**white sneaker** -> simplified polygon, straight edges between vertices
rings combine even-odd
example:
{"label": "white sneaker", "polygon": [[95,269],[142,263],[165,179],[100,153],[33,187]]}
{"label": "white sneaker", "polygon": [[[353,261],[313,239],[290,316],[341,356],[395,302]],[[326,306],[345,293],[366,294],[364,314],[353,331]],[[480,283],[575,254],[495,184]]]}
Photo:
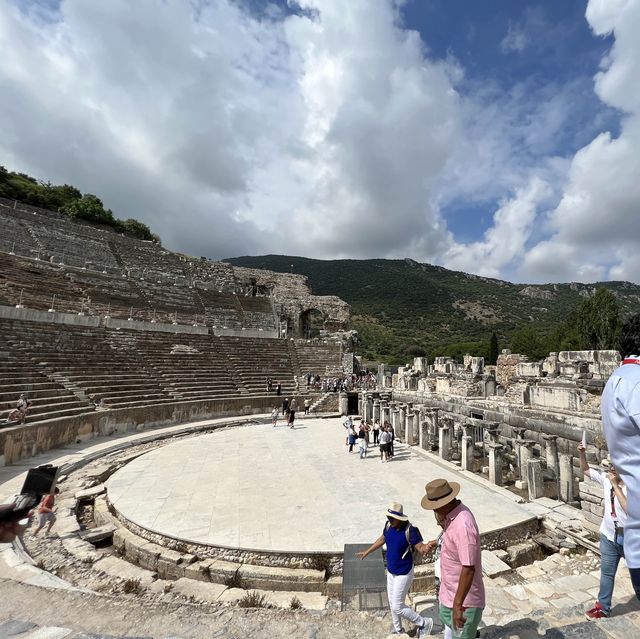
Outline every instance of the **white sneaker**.
{"label": "white sneaker", "polygon": [[430,635],[433,628],[433,619],[429,618],[424,618],[424,622],[423,626],[418,628],[418,631],[416,637],[419,639]]}

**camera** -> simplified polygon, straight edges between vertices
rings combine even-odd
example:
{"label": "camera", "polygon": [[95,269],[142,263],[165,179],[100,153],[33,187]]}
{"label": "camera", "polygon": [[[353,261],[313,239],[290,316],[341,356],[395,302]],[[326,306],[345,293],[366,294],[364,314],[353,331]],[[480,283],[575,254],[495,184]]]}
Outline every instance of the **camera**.
{"label": "camera", "polygon": [[60,468],[48,464],[29,469],[20,493],[12,507],[13,508],[0,510],[0,522],[18,521],[26,517],[32,508],[39,503],[44,495],[54,493]]}

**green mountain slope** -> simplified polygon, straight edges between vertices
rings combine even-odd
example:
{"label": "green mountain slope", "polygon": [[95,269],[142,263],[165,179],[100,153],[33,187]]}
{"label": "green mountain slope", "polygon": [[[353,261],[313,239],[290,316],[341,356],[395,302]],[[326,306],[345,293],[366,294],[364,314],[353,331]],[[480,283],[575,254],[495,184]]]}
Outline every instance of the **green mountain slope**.
{"label": "green mountain slope", "polygon": [[471,275],[409,260],[334,260],[328,261],[288,256],[269,255],[252,257],[240,257],[224,260],[234,265],[307,275],[313,293],[319,295],[337,295],[352,306],[354,328],[359,331],[362,352],[372,357],[398,363],[407,360],[418,346],[432,356],[446,353],[456,355],[468,350],[483,355],[493,330],[499,335],[501,347],[507,347],[512,333],[525,326],[533,325],[544,335],[563,321],[580,303],[600,286],[610,289],[618,299],[623,316],[640,311],[640,286],[626,282],[608,282],[593,284],[575,284],[519,285],[499,280]]}

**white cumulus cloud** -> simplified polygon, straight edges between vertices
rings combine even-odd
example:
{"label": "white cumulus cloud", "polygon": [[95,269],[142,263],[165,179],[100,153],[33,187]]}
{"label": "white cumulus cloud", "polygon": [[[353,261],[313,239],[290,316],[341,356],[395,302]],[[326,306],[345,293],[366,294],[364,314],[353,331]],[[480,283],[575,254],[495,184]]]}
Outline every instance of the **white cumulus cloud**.
{"label": "white cumulus cloud", "polygon": [[640,27],[640,2],[636,0],[590,0],[586,16],[596,35],[615,34],[615,44],[602,63],[602,69],[595,78],[595,88],[603,102],[625,112],[620,133],[616,138],[609,132],[601,133],[576,153],[572,160],[559,204],[549,215],[547,223],[552,235],[531,248],[523,261],[519,274],[526,279],[557,278],[587,281],[610,279],[626,279],[640,281],[640,261],[635,257],[640,242],[640,121],[640,42],[637,37]]}

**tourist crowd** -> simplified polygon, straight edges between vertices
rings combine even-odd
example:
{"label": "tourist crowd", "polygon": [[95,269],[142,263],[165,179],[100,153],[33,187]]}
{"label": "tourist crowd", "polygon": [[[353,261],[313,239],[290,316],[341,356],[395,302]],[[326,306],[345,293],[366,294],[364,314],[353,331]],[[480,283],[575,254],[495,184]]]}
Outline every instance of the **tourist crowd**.
{"label": "tourist crowd", "polygon": [[365,420],[361,420],[359,424],[355,424],[353,418],[350,416],[344,420],[342,425],[346,432],[345,441],[349,453],[353,452],[354,446],[358,446],[359,455],[360,459],[365,459],[370,445],[377,446],[381,462],[390,461],[394,456],[394,451],[395,431],[391,423],[386,421],[381,425],[379,420],[375,420],[372,424]]}

